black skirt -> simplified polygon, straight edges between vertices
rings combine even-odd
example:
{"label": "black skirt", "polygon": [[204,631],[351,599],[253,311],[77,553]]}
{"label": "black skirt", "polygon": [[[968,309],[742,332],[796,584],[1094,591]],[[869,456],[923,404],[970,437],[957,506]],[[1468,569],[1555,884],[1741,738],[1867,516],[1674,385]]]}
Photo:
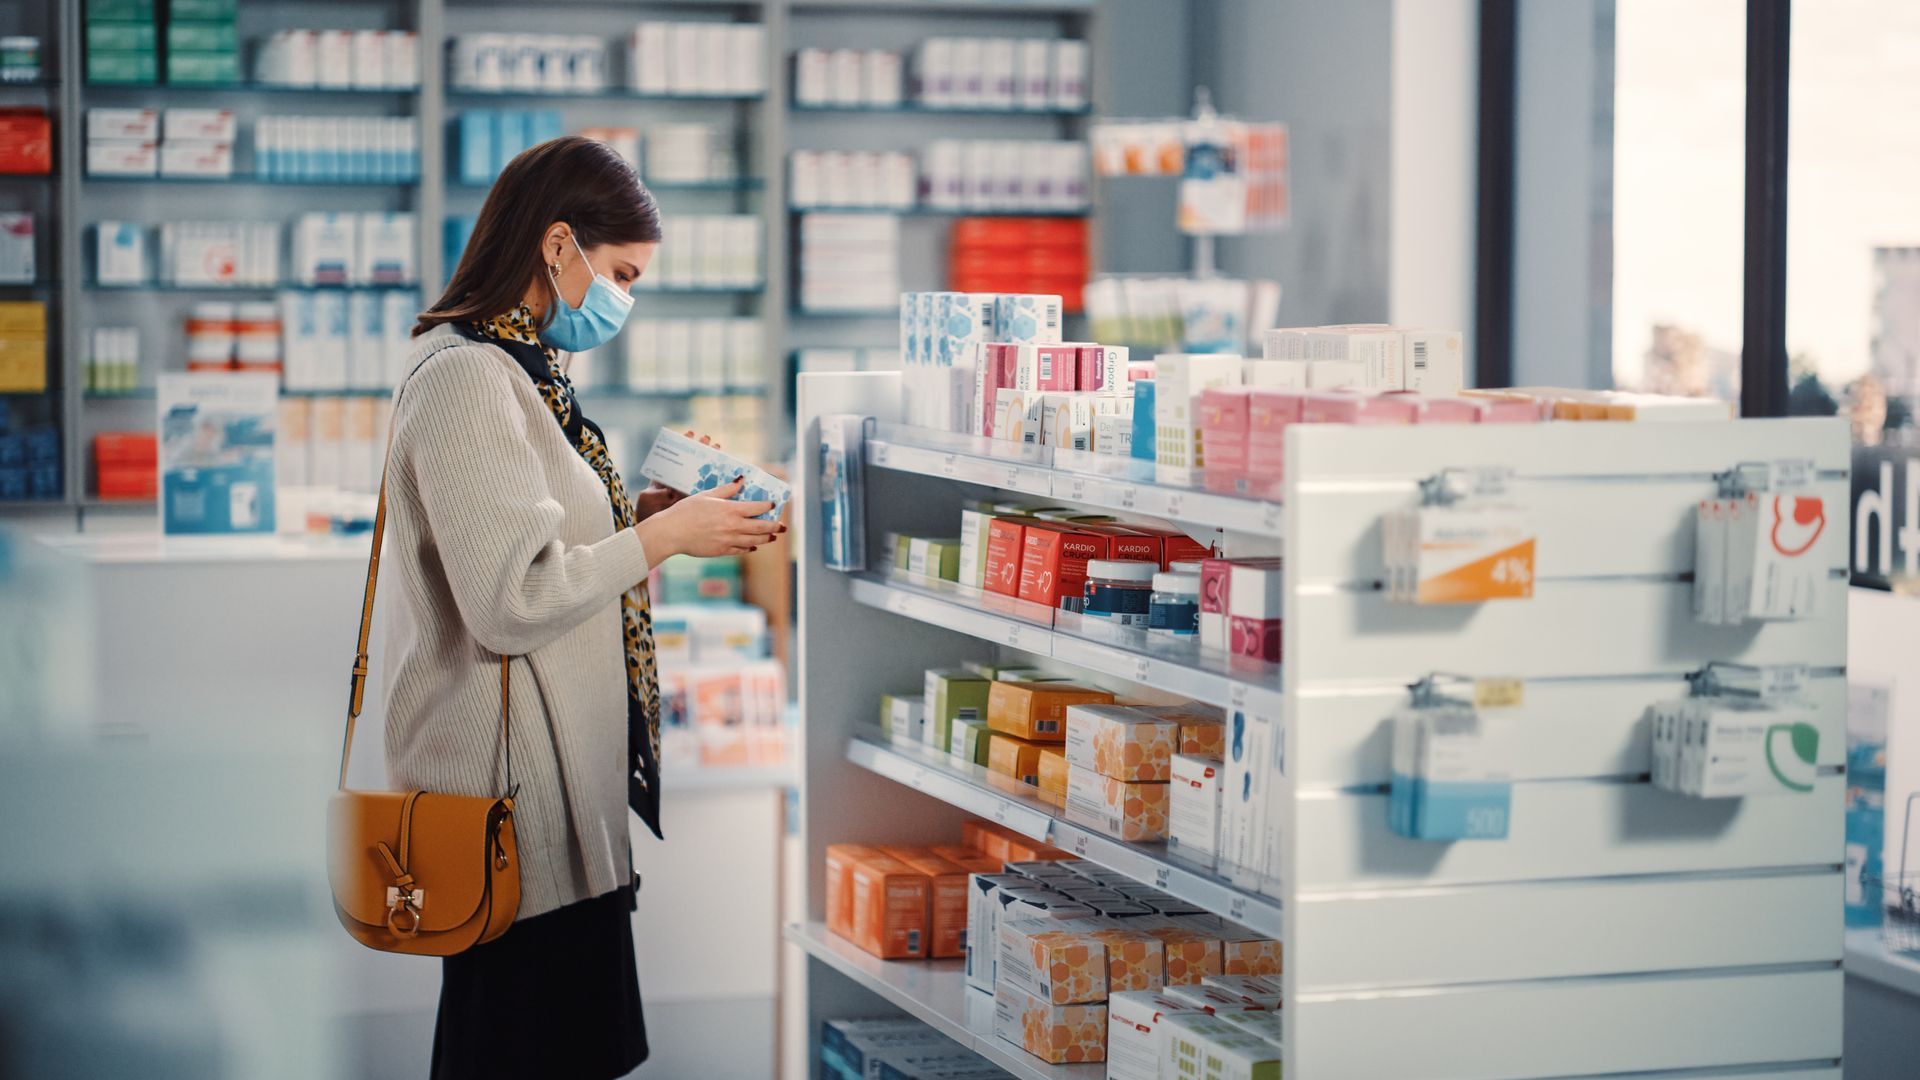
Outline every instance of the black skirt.
{"label": "black skirt", "polygon": [[634,892],[630,886],[515,923],[503,936],[443,961],[443,983],[439,1004],[430,1075],[436,1080],[518,1080],[533,1077],[597,1080],[626,1076],[648,1056],[631,925]]}

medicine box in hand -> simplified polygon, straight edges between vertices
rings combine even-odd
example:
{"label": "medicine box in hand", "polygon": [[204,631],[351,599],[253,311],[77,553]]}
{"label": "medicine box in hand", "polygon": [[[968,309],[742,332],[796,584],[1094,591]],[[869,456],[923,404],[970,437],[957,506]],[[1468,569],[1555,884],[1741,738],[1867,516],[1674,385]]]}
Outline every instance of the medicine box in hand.
{"label": "medicine box in hand", "polygon": [[640,470],[643,475],[672,489],[691,495],[721,487],[742,476],[746,482],[734,499],[741,501],[767,501],[774,505],[762,518],[777,521],[791,496],[787,483],[759,468],[678,432],[663,428],[658,434]]}

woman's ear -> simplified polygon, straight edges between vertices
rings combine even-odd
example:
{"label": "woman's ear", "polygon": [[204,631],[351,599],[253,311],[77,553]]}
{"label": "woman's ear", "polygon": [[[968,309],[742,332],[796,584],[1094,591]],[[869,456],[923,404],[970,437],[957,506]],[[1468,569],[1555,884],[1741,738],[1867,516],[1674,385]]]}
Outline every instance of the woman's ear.
{"label": "woman's ear", "polygon": [[562,255],[567,248],[571,228],[564,222],[557,221],[549,225],[543,236],[541,254],[544,265],[552,266],[562,261]]}

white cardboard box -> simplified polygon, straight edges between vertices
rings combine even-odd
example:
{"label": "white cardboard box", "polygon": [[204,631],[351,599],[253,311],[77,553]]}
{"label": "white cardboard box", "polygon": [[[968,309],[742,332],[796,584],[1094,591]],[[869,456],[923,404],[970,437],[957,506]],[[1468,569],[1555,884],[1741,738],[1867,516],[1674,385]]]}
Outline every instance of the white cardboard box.
{"label": "white cardboard box", "polygon": [[1208,861],[1218,853],[1224,788],[1225,759],[1211,755],[1177,754],[1172,757],[1169,820],[1169,848],[1185,856]]}

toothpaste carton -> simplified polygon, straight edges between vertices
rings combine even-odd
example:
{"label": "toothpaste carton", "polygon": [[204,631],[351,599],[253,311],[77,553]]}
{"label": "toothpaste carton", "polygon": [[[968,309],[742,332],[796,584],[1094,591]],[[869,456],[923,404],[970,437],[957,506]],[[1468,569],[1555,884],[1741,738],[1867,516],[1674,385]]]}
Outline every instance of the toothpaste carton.
{"label": "toothpaste carton", "polygon": [[1227,613],[1228,651],[1233,654],[1279,663],[1282,656],[1282,610],[1283,570],[1277,566],[1261,566],[1248,562],[1234,565],[1228,578],[1228,600]]}
{"label": "toothpaste carton", "polygon": [[1170,354],[1155,356],[1155,398],[1156,460],[1158,464],[1186,468],[1198,467],[1206,464],[1198,437],[1197,398],[1207,388],[1240,384],[1242,358],[1235,354]]}
{"label": "toothpaste carton", "polygon": [[661,428],[641,468],[642,474],[674,490],[693,495],[719,487],[743,476],[746,482],[736,499],[749,502],[760,501],[771,502],[773,507],[760,517],[776,521],[783,512],[792,492],[786,482],[755,466],[668,428]]}
{"label": "toothpaste carton", "polygon": [[957,580],[959,584],[977,589],[984,587],[986,572],[986,559],[989,524],[992,519],[992,512],[979,503],[964,504],[961,515],[961,542]]}

